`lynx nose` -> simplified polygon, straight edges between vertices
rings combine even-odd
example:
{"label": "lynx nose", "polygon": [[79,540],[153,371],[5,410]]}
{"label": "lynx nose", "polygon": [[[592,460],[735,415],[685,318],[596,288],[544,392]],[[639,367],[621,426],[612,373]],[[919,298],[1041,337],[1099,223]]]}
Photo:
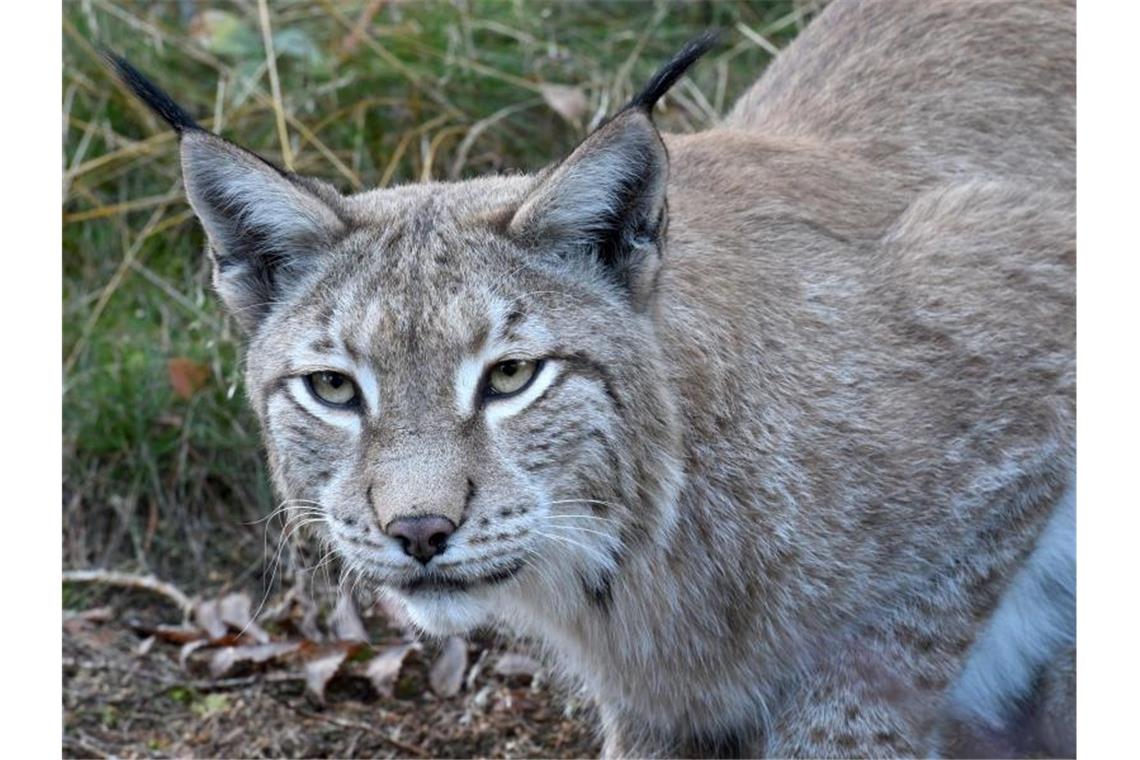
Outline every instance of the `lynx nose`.
{"label": "lynx nose", "polygon": [[404,552],[426,565],[432,557],[445,551],[448,539],[457,527],[450,519],[437,515],[422,515],[393,520],[386,528],[386,533],[400,542]]}

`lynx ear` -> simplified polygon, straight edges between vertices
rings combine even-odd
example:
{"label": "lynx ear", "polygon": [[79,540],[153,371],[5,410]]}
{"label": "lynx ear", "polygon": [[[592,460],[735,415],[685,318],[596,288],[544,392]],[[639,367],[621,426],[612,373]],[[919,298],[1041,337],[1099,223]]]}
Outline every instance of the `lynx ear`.
{"label": "lynx ear", "polygon": [[214,265],[214,283],[224,302],[245,329],[252,330],[302,272],[313,265],[318,252],[345,229],[335,209],[340,196],[329,186],[284,172],[254,154],[202,129],[173,99],[122,58],[104,50],[104,57],[119,79],[179,135],[184,182],[190,202],[207,233]]}
{"label": "lynx ear", "polygon": [[633,292],[639,291],[648,274],[656,268],[665,221],[665,191],[668,168],[666,149],[647,114],[639,109],[626,109],[590,136],[572,154],[544,175],[513,215],[508,230],[511,235],[531,245],[562,256],[589,255]]}
{"label": "lynx ear", "polygon": [[334,208],[333,190],[319,191],[312,183],[285,173],[255,155],[203,130],[184,133],[180,144],[184,182],[189,200],[207,234],[215,267],[214,284],[227,306],[245,328],[252,329],[304,271],[313,266],[319,253],[345,230]]}
{"label": "lynx ear", "polygon": [[514,213],[507,231],[518,239],[562,256],[589,255],[629,291],[636,308],[646,305],[661,258],[666,219],[667,152],[651,118],[653,106],[691,64],[714,45],[719,35],[709,32],[691,41],[657,72],[643,91],[613,118],[584,140],[566,160],[539,176],[533,189]]}

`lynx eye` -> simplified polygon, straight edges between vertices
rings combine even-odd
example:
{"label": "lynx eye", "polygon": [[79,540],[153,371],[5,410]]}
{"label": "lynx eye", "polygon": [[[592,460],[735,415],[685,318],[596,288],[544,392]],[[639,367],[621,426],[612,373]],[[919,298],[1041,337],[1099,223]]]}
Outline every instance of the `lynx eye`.
{"label": "lynx eye", "polygon": [[515,394],[526,388],[534,378],[540,365],[539,361],[525,360],[507,360],[494,365],[488,374],[485,393],[486,397],[493,398],[507,396]]}
{"label": "lynx eye", "polygon": [[358,394],[356,387],[352,380],[343,374],[331,371],[321,371],[310,374],[305,377],[306,383],[311,393],[319,400],[332,406],[345,407],[354,405],[357,400]]}

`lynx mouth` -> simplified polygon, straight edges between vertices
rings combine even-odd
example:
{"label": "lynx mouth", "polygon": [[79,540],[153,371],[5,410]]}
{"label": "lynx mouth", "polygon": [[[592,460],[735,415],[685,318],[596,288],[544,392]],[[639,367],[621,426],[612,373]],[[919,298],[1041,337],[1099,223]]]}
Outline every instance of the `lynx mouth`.
{"label": "lynx mouth", "polygon": [[523,568],[524,563],[520,560],[500,569],[484,575],[471,578],[463,578],[432,574],[427,574],[398,584],[397,588],[408,594],[444,593],[460,593],[470,591],[476,588],[501,583],[515,576]]}

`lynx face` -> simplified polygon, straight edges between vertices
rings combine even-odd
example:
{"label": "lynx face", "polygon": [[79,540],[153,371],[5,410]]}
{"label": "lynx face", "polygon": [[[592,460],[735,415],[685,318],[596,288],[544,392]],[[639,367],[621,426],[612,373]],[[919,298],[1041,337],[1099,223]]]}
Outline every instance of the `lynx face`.
{"label": "lynx face", "polygon": [[319,181],[293,176],[199,127],[168,97],[121,59],[109,58],[123,80],[179,133],[186,194],[207,231],[219,294],[248,332],[247,387],[262,424],[279,495],[321,527],[348,565],[406,603],[413,620],[432,633],[464,630],[495,616],[558,619],[586,604],[609,604],[611,577],[639,543],[664,541],[674,523],[674,500],[680,489],[680,430],[653,328],[654,291],[664,243],[667,156],[649,114],[654,102],[714,40],[705,36],[681,51],[631,104],[590,136],[564,161],[536,175],[378,190],[346,198]]}
{"label": "lynx face", "polygon": [[673,471],[670,452],[638,442],[671,440],[669,402],[660,396],[657,353],[648,317],[632,307],[627,289],[588,263],[523,245],[493,228],[495,205],[532,184],[519,180],[496,184],[489,200],[485,183],[383,191],[343,201],[340,213],[354,220],[342,239],[313,254],[313,270],[266,316],[249,348],[247,385],[262,421],[277,486],[282,497],[316,507],[329,539],[351,567],[403,599],[417,624],[436,633],[478,625],[501,600],[522,595],[554,601],[554,612],[601,596],[631,542],[657,535],[668,526],[667,499],[638,487],[645,471]]}

